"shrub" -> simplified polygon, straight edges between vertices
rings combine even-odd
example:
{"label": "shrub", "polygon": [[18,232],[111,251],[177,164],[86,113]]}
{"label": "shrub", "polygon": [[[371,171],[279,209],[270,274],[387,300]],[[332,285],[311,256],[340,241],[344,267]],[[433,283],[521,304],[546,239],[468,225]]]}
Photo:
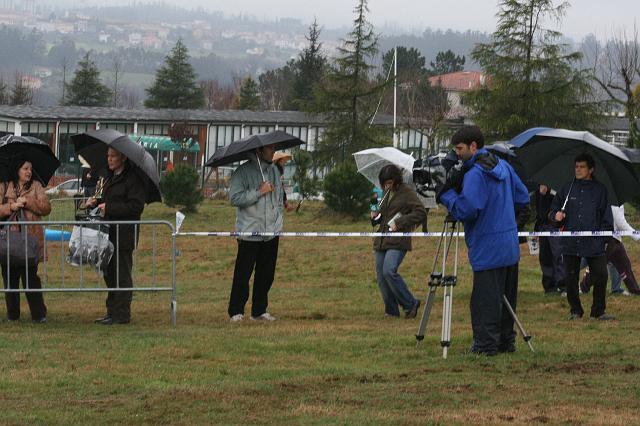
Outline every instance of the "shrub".
{"label": "shrub", "polygon": [[324,195],[325,203],[331,210],[349,215],[355,217],[359,217],[369,210],[369,201],[372,188],[372,184],[358,172],[354,163],[346,161],[334,168],[331,172],[326,175],[324,182]]}
{"label": "shrub", "polygon": [[300,197],[296,209],[298,213],[304,200],[317,195],[320,187],[317,177],[310,177],[310,170],[312,166],[312,156],[307,150],[298,149],[293,152],[293,158],[296,167],[293,179]]}
{"label": "shrub", "polygon": [[164,203],[170,207],[182,206],[185,212],[196,212],[198,204],[202,202],[204,198],[201,191],[198,187],[199,176],[196,170],[192,167],[185,165],[177,165],[172,172],[168,173],[160,179],[160,188],[162,192]]}

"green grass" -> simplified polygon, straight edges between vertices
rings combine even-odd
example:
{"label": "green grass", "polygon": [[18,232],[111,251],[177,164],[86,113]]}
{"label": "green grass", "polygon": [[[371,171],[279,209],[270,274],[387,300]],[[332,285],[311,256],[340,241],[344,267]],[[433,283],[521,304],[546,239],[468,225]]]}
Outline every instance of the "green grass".
{"label": "green grass", "polygon": [[[530,353],[519,337],[517,353],[487,359],[465,354],[472,340],[468,307],[471,275],[463,249],[459,283],[454,292],[452,343],[447,361],[442,359],[440,343],[441,295],[439,291],[425,339],[417,351],[414,337],[419,320],[385,319],[374,276],[370,239],[364,238],[282,238],[276,280],[270,295],[269,311],[279,318],[277,322],[229,324],[226,312],[237,242],[229,238],[178,238],[178,327],[169,326],[169,294],[135,294],[132,325],[107,327],[94,325],[91,320],[104,312],[104,294],[46,294],[50,323],[36,326],[28,321],[28,308],[23,301],[23,319],[18,323],[0,323],[0,403],[2,424],[443,424],[640,424],[640,340],[639,297],[608,297],[608,312],[621,318],[615,322],[567,321],[568,305],[562,298],[542,295],[537,259],[522,251],[518,315],[534,338],[535,354]],[[287,213],[285,230],[370,230],[366,220],[355,222],[323,211],[320,204],[309,203],[299,215]],[[424,300],[436,240],[415,238],[413,250],[400,268],[415,294]],[[182,230],[232,230],[236,212],[225,203],[206,201],[198,214],[188,215]],[[148,206],[144,218],[173,220],[175,211],[159,205]],[[430,214],[430,230],[441,229],[442,211]],[[626,243],[637,270],[638,246],[630,242]],[[149,256],[141,256],[146,280],[150,278]],[[163,253],[161,271],[166,276],[169,256]],[[149,236],[143,238],[142,252],[149,247]],[[588,309],[592,295],[585,295],[582,301]],[[161,247],[167,249],[169,240],[165,234]]]}

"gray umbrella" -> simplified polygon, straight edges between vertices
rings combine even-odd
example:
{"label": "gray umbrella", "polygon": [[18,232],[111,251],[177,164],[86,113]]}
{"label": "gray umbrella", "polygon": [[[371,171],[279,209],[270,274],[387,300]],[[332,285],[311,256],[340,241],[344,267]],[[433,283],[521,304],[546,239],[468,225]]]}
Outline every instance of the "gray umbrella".
{"label": "gray umbrella", "polygon": [[281,150],[304,144],[302,140],[283,131],[278,130],[260,134],[255,134],[233,142],[226,147],[217,149],[213,156],[204,165],[208,167],[217,167],[243,160],[248,159],[248,154],[253,152],[260,147],[270,145],[274,145],[276,150]]}
{"label": "gray umbrella", "polygon": [[160,180],[157,171],[157,167],[154,159],[144,148],[141,144],[137,144],[126,135],[112,129],[99,129],[71,136],[76,153],[84,158],[91,166],[93,170],[100,170],[107,167],[107,151],[110,146],[123,154],[133,163],[133,168],[141,177],[150,181],[146,202],[150,203],[162,200],[159,185]]}
{"label": "gray umbrella", "polygon": [[558,189],[574,179],[574,158],[580,153],[589,153],[594,158],[596,165],[594,177],[607,187],[611,204],[619,205],[640,194],[640,183],[632,165],[627,155],[619,149],[587,132],[570,131],[562,129],[536,128],[525,131],[509,142],[514,146],[519,159],[531,180],[548,185],[553,188]]}

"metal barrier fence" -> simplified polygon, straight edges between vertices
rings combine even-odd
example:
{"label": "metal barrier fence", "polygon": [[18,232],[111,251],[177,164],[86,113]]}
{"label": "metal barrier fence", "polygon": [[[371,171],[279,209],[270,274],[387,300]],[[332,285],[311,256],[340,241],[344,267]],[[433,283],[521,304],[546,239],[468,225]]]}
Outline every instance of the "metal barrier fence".
{"label": "metal barrier fence", "polygon": [[[133,221],[99,221],[95,222],[75,220],[65,221],[20,221],[0,222],[0,227],[5,233],[6,254],[0,257],[0,262],[7,276],[14,267],[25,268],[25,288],[10,289],[6,282],[0,293],[63,292],[171,292],[171,324],[176,325],[177,296],[176,287],[176,234],[174,226],[170,222],[157,220]],[[86,253],[87,244],[83,245],[84,236],[89,234],[88,230],[105,225],[116,228],[116,241],[120,241],[120,232],[121,226],[133,227],[135,246],[132,255],[132,287],[120,287],[120,263],[118,255],[119,245],[115,245],[111,260],[116,260],[116,288],[106,288],[101,272],[103,267],[95,268],[101,264],[97,260],[97,253]],[[19,226],[26,231],[31,227],[41,227],[45,237],[42,248],[44,259],[39,262],[28,261],[28,232],[13,232],[14,236],[9,236],[9,229]],[[20,264],[10,260],[10,254],[17,255],[11,252],[11,244],[18,244],[17,238],[24,239],[24,258]],[[29,288],[29,266],[37,266],[43,288]],[[76,237],[71,248],[71,236],[75,229]],[[70,257],[77,249],[81,250],[78,256]],[[91,267],[94,271],[87,271],[87,266]],[[141,232],[149,228],[151,232]]]}

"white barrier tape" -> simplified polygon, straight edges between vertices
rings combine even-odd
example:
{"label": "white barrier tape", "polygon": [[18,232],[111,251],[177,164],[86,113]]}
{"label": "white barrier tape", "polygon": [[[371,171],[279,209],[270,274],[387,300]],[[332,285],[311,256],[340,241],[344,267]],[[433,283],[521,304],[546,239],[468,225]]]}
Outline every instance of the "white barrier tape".
{"label": "white barrier tape", "polygon": [[[182,236],[209,237],[274,237],[278,236],[285,237],[384,237],[442,237],[442,232],[429,232],[425,233],[419,232],[393,233],[365,232],[259,232],[180,232],[175,235]],[[557,232],[519,232],[518,237],[582,237],[629,236],[640,236],[640,231],[573,231]],[[465,236],[464,232],[460,232],[458,236]]]}

